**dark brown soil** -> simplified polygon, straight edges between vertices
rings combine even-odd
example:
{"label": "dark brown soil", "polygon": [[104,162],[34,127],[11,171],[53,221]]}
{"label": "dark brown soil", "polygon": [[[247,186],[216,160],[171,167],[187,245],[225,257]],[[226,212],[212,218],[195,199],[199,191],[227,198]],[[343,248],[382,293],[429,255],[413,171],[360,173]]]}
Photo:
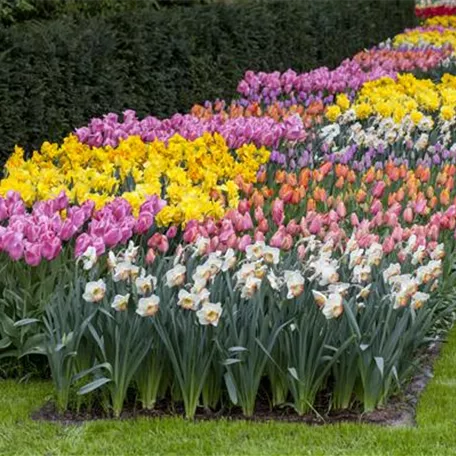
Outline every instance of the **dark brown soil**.
{"label": "dark brown soil", "polygon": [[[233,420],[246,420],[258,422],[276,421],[291,422],[299,422],[310,425],[333,424],[344,422],[368,423],[387,426],[415,426],[415,410],[420,395],[432,375],[433,364],[440,350],[440,344],[435,344],[427,350],[420,364],[420,372],[413,377],[401,396],[391,398],[387,405],[372,412],[366,413],[356,409],[327,412],[328,395],[323,393],[317,400],[316,412],[300,416],[289,406],[271,409],[267,396],[260,397],[256,405],[254,416],[250,418],[246,418],[239,407],[235,407],[228,409],[222,409],[216,412],[202,408],[198,409],[195,417],[197,421],[224,419]],[[80,424],[86,421],[106,419],[114,418],[100,406],[87,409],[78,412],[68,411],[62,414],[58,412],[53,402],[49,402],[32,414],[32,419],[56,422],[64,424]],[[169,400],[160,400],[153,410],[145,410],[140,408],[132,401],[126,404],[122,413],[120,419],[132,419],[140,417],[161,418],[175,416],[184,416],[184,410],[182,404],[174,404]]]}

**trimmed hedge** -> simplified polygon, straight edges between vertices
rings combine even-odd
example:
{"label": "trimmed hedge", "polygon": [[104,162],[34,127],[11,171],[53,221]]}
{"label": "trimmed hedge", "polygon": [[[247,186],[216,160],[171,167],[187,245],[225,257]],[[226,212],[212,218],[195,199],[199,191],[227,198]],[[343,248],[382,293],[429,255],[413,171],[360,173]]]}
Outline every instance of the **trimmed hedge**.
{"label": "trimmed hedge", "polygon": [[7,25],[22,22],[28,20],[33,20],[54,19],[61,16],[75,15],[90,16],[115,12],[127,12],[142,7],[151,6],[157,9],[164,7],[172,7],[177,5],[184,6],[191,6],[197,4],[207,4],[234,0],[0,0],[0,24]]}
{"label": "trimmed hedge", "polygon": [[176,112],[188,110],[192,104],[219,97],[228,99],[234,97],[237,84],[246,70],[283,71],[290,67],[298,71],[306,71],[322,65],[333,66],[361,49],[375,44],[415,24],[414,0],[317,0],[290,0],[286,1],[255,1],[157,9],[153,6],[136,8],[127,14],[116,12],[88,17],[70,15],[46,21],[27,21],[0,29],[0,155],[3,161],[17,142],[29,149],[38,147],[45,140],[57,140],[78,126],[87,123],[90,118],[111,111],[120,112],[127,108],[136,109],[140,115],[168,116]]}

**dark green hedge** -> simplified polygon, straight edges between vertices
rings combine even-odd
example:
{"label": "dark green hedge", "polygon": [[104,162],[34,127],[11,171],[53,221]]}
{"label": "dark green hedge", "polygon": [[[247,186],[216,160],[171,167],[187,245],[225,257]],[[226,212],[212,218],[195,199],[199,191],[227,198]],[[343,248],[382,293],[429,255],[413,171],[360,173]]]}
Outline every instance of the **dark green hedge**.
{"label": "dark green hedge", "polygon": [[185,6],[204,5],[218,3],[224,3],[241,2],[246,0],[0,0],[0,25],[8,25],[21,22],[28,20],[34,20],[53,19],[64,16],[75,15],[75,14],[87,17],[102,14],[109,14],[113,12],[126,12],[143,7],[153,7],[157,9],[179,6]]}
{"label": "dark green hedge", "polygon": [[141,115],[149,113],[163,117],[189,109],[192,104],[209,99],[233,97],[238,82],[246,69],[270,71],[291,68],[302,71],[325,65],[334,66],[360,49],[373,45],[414,24],[414,0],[284,0],[280,1],[247,1],[224,4],[168,8],[142,7],[127,13],[114,13],[86,17],[71,15],[43,21],[27,21],[0,29],[0,154],[3,158],[10,153],[15,143],[36,149],[44,140],[57,140],[76,127],[87,123],[91,117],[111,111],[120,112],[126,108],[136,109]]}

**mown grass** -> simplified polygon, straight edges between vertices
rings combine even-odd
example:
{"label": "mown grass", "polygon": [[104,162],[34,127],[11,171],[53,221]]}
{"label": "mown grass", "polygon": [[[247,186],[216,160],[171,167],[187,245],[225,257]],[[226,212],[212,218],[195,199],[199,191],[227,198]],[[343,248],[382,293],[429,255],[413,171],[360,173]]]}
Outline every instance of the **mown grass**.
{"label": "mown grass", "polygon": [[50,456],[68,454],[87,455],[174,454],[185,455],[230,454],[275,455],[444,455],[456,454],[456,330],[453,330],[435,367],[435,375],[420,399],[417,415],[418,426],[413,428],[391,428],[362,424],[342,424],[312,427],[300,424],[282,423],[256,423],[241,421],[188,422],[181,418],[151,419],[142,418],[133,420],[88,422],[80,425],[65,425],[32,421],[28,416],[52,395],[52,386],[46,382],[34,382],[27,384],[19,384],[12,381],[0,381],[0,455],[33,455],[37,454]]}

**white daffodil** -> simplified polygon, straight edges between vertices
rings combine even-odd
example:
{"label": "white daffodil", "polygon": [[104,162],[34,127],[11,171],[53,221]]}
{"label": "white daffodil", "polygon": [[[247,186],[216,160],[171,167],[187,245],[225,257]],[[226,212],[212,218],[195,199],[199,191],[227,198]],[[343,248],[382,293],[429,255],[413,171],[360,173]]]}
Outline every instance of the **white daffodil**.
{"label": "white daffodil", "polygon": [[83,262],[83,269],[85,270],[89,270],[93,268],[97,261],[97,256],[95,247],[91,246],[89,246],[86,250],[81,257],[81,259]]}
{"label": "white daffodil", "polygon": [[445,244],[441,243],[437,245],[430,254],[431,259],[434,260],[440,260],[444,258],[445,256],[445,250],[444,245]]}
{"label": "white daffodil", "polygon": [[399,263],[393,263],[388,266],[383,272],[383,278],[385,282],[386,283],[390,283],[391,278],[400,274],[401,272],[401,267]]}
{"label": "white daffodil", "polygon": [[209,267],[210,273],[211,271],[211,276],[213,277],[219,273],[223,264],[223,260],[218,256],[220,256],[220,252],[214,252],[216,253],[211,253],[205,263],[206,266]]}
{"label": "white daffodil", "polygon": [[124,261],[117,264],[114,269],[112,275],[113,273],[113,279],[115,282],[124,281],[136,278],[139,274],[140,268],[127,261]]}
{"label": "white daffodil", "polygon": [[417,292],[419,283],[416,279],[409,274],[404,274],[399,276],[396,276],[390,279],[390,282],[392,286],[393,291],[398,294],[402,294],[410,296]]}
{"label": "white daffodil", "polygon": [[111,307],[117,311],[123,311],[127,310],[130,296],[130,294],[125,294],[127,295],[117,295],[115,296],[112,304],[111,303]]}
{"label": "white daffodil", "polygon": [[233,249],[231,248],[230,248],[225,252],[223,264],[222,265],[221,270],[225,272],[233,268],[236,264],[237,260],[236,255]]}
{"label": "white daffodil", "polygon": [[212,271],[210,266],[211,265],[206,262],[204,264],[200,265],[197,266],[193,275],[192,274],[192,279],[196,281],[197,280],[202,280],[209,281],[212,277]]}
{"label": "white daffodil", "polygon": [[428,267],[430,271],[433,276],[433,278],[437,278],[438,277],[442,274],[442,261],[440,260],[433,260],[428,263]]}
{"label": "white daffodil", "polygon": [[197,277],[193,276],[194,280],[194,283],[192,287],[191,292],[195,294],[195,293],[198,294],[205,288],[207,284],[207,280],[202,277]]}
{"label": "white daffodil", "polygon": [[248,277],[254,275],[256,267],[257,266],[253,263],[243,263],[241,267],[234,275],[234,277],[238,285],[245,283]]}
{"label": "white daffodil", "polygon": [[117,258],[113,252],[109,250],[107,262],[109,270],[112,270],[117,266],[118,262]]}
{"label": "white daffodil", "polygon": [[88,302],[97,302],[101,301],[104,297],[106,292],[106,283],[101,279],[97,281],[88,282],[85,287],[85,291],[83,295],[83,299]]}
{"label": "white daffodil", "polygon": [[267,273],[268,269],[269,268],[260,261],[258,261],[255,263],[255,267],[254,274],[256,278],[261,279],[265,277]]}
{"label": "white daffodil", "polygon": [[363,262],[364,256],[364,250],[362,249],[358,249],[356,248],[350,252],[349,268],[352,269],[356,266],[361,264]]}
{"label": "white daffodil", "polygon": [[426,256],[426,251],[424,247],[423,246],[419,246],[415,252],[413,253],[411,261],[412,265],[414,265],[421,264],[424,260]]}
{"label": "white daffodil", "polygon": [[415,247],[417,240],[417,236],[414,234],[412,234],[409,238],[405,249],[407,252],[408,253],[412,252],[415,248]]}
{"label": "white daffodil", "polygon": [[196,240],[195,245],[195,255],[204,256],[210,243],[210,240],[205,237],[201,236]]}
{"label": "white daffodil", "polygon": [[357,299],[367,299],[370,293],[370,291],[372,284],[369,284],[361,289],[359,293],[357,295]]}
{"label": "white daffodil", "polygon": [[167,270],[166,277],[166,283],[168,287],[170,287],[179,286],[183,284],[185,280],[186,271],[186,267],[180,264],[179,264],[168,271]]}
{"label": "white daffodil", "polygon": [[144,298],[139,299],[137,308],[136,313],[142,317],[153,316],[158,312],[159,308],[160,298],[156,295],[152,295],[152,296]]}
{"label": "white daffodil", "polygon": [[280,249],[268,246],[264,248],[263,257],[264,261],[269,264],[273,264],[276,265],[279,263],[280,259]]}
{"label": "white daffodil", "polygon": [[178,300],[177,304],[182,308],[188,310],[196,310],[199,300],[198,295],[191,293],[190,294],[187,290],[181,289],[178,294]]}
{"label": "white daffodil", "polygon": [[284,277],[287,288],[288,288],[287,299],[291,299],[300,295],[304,290],[304,285],[305,281],[303,275],[298,271],[293,271],[285,270],[284,273]]}
{"label": "white daffodil", "polygon": [[319,308],[323,308],[327,301],[327,297],[322,293],[318,291],[314,290],[312,290],[312,292],[314,299],[316,303]]}
{"label": "white daffodil", "polygon": [[426,293],[422,292],[416,292],[412,297],[411,303],[411,307],[416,310],[422,307],[423,307],[424,303],[430,298],[430,295]]}
{"label": "white daffodil", "polygon": [[328,288],[329,293],[334,293],[339,294],[343,296],[345,296],[351,285],[348,283],[335,283],[329,285]]}
{"label": "white daffodil", "polygon": [[353,234],[347,242],[345,249],[345,253],[347,254],[358,249],[358,242]]}
{"label": "white daffodil", "polygon": [[402,290],[398,291],[400,292],[394,293],[392,294],[394,305],[393,303],[393,308],[396,309],[403,307],[406,307],[409,301],[410,297],[410,295]]}
{"label": "white daffodil", "polygon": [[133,241],[130,241],[126,250],[123,255],[124,259],[124,261],[128,262],[133,263],[136,261],[139,249],[139,246],[135,246]]}
{"label": "white daffodil", "polygon": [[141,275],[140,277],[136,278],[135,283],[139,295],[140,295],[144,296],[152,292],[156,286],[157,282],[157,278],[151,275],[146,275],[148,276]]}
{"label": "white daffodil", "polygon": [[311,263],[310,267],[314,269],[315,271],[313,278],[320,278],[319,282],[320,286],[325,286],[331,283],[336,283],[339,279],[339,275],[337,271],[337,260],[331,260],[326,257],[320,257],[319,259]]}
{"label": "white daffodil", "polygon": [[241,291],[241,298],[246,299],[248,299],[252,297],[256,292],[259,288],[262,282],[262,280],[258,278],[253,276],[249,276],[246,281]]}
{"label": "white daffodil", "polygon": [[371,266],[367,264],[362,264],[354,267],[353,272],[353,282],[356,283],[363,283],[369,281],[371,277]]}
{"label": "white daffodil", "polygon": [[281,280],[277,277],[273,271],[271,271],[267,274],[267,278],[270,285],[273,290],[279,291],[281,287]]}
{"label": "white daffodil", "polygon": [[381,244],[377,243],[372,243],[371,245],[366,252],[368,264],[371,266],[374,265],[378,266],[380,263],[383,257],[383,249]]}
{"label": "white daffodil", "polygon": [[204,305],[210,302],[210,293],[208,289],[204,288],[203,289],[198,292],[200,293],[197,293],[198,304]]}
{"label": "white daffodil", "polygon": [[199,309],[196,313],[200,324],[205,325],[211,325],[216,327],[218,324],[223,310],[222,309],[221,303],[205,303],[200,310]]}
{"label": "white daffodil", "polygon": [[262,241],[258,241],[246,247],[246,257],[249,261],[256,260],[257,260],[263,257],[264,252],[265,248],[265,243]]}
{"label": "white daffodil", "polygon": [[322,311],[325,317],[328,319],[338,318],[343,312],[343,300],[341,295],[334,293],[329,295],[329,296],[323,307]]}

